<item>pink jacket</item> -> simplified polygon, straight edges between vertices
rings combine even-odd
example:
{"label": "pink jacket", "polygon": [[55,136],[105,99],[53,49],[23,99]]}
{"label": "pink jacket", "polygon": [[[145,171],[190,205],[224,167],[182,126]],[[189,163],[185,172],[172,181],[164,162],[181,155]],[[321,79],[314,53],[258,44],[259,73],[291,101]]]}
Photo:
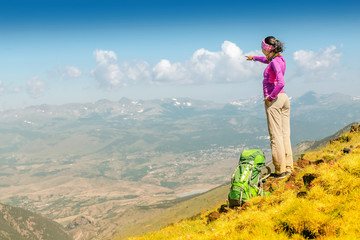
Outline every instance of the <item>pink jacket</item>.
{"label": "pink jacket", "polygon": [[269,100],[272,100],[276,98],[279,93],[285,93],[284,89],[283,91],[284,84],[285,86],[284,77],[286,66],[285,59],[281,56],[277,57],[276,57],[269,63],[266,57],[254,57],[253,60],[268,64],[268,65],[264,71],[263,89],[264,99],[267,95]]}

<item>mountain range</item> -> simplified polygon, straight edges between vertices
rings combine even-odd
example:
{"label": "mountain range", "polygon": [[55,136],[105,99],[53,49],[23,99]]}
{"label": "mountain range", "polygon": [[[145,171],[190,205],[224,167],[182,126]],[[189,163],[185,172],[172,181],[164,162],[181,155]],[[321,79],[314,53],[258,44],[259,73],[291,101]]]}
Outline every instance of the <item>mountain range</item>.
{"label": "mountain range", "polygon": [[[226,104],[182,98],[151,100],[133,100],[124,98],[118,101],[101,100],[94,103],[56,105],[42,105],[0,112],[0,202],[33,211],[56,221],[68,229],[76,239],[95,239],[112,235],[121,225],[127,224],[123,217],[133,218],[136,213],[135,209],[159,204],[159,212],[167,201],[209,190],[228,181],[241,151],[246,148],[262,148],[270,161],[270,150],[264,110],[261,96],[248,99],[233,101]],[[360,119],[360,99],[340,94],[323,95],[310,92],[300,97],[291,99],[291,125],[293,146],[305,140],[315,140],[332,134],[334,129],[339,129],[350,123]]]}

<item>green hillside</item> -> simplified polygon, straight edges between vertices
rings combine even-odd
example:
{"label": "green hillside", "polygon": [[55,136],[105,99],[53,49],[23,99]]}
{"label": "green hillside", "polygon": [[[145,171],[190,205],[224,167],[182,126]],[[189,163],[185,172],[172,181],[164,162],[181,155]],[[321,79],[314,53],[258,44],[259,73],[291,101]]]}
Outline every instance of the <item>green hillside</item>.
{"label": "green hillside", "polygon": [[[146,209],[136,209],[137,215],[141,217],[135,219],[130,217],[130,213],[128,220],[132,222],[131,226],[128,224],[123,224],[116,235],[116,239],[123,239],[130,236],[135,236],[154,231],[157,231],[171,223],[177,222],[197,215],[201,212],[207,211],[212,209],[224,202],[225,198],[230,186],[226,184],[218,187],[208,192],[194,196],[171,201],[167,204],[163,203],[159,205],[150,206]],[[163,207],[162,211],[158,210]]]}
{"label": "green hillside", "polygon": [[[272,194],[268,197],[256,197],[247,202],[241,209],[226,209],[218,207],[202,213],[198,216],[174,223],[157,232],[150,233],[133,239],[267,239],[360,239],[360,223],[357,217],[360,211],[360,124],[355,124],[350,131],[334,139],[330,140],[324,148],[303,154],[297,162],[296,170],[292,175],[282,180],[268,180],[266,185]],[[114,240],[121,239],[118,235]]]}
{"label": "green hillside", "polygon": [[0,240],[40,240],[38,239],[46,240],[70,240],[72,239],[59,224],[48,219],[23,209],[2,204],[0,204]]}

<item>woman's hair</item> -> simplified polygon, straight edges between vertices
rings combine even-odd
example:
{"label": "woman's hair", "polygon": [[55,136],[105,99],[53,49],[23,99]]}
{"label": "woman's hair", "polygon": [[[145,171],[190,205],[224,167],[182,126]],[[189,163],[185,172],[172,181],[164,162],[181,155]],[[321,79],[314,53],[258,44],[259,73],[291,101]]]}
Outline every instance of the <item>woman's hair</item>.
{"label": "woman's hair", "polygon": [[265,38],[265,43],[266,43],[274,47],[274,48],[273,52],[278,53],[278,52],[282,52],[284,51],[284,47],[282,42],[276,39],[272,36],[269,36]]}

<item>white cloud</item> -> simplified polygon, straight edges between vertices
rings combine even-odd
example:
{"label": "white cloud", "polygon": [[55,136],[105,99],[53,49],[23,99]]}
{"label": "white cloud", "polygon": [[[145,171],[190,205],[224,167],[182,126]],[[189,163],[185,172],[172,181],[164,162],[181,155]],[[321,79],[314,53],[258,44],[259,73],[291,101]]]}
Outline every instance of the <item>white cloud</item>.
{"label": "white cloud", "polygon": [[154,79],[153,77],[153,82],[156,83],[172,82],[185,81],[189,76],[189,74],[186,69],[181,63],[177,63],[171,64],[169,60],[165,59],[163,59],[158,63],[157,63],[153,69]]}
{"label": "white cloud", "polygon": [[134,61],[136,60],[129,62],[124,62],[121,66],[121,70],[125,76],[125,80],[129,83],[135,83],[140,81],[144,81],[146,82],[150,81],[152,77],[152,73],[150,67],[150,66],[147,62],[143,61]]}
{"label": "white cloud", "polygon": [[30,96],[34,98],[38,98],[42,96],[44,96],[43,95],[45,91],[45,83],[37,78],[36,76],[31,79],[27,81],[26,85],[27,91]]}
{"label": "white cloud", "polygon": [[79,69],[73,66],[66,66],[65,68],[64,75],[65,77],[70,78],[77,78],[81,77],[82,73]]}
{"label": "white cloud", "polygon": [[[225,40],[221,47],[221,51],[213,52],[202,48],[195,51],[193,55],[187,60],[183,62],[178,62],[172,63],[166,59],[160,60],[155,66],[151,67],[149,63],[142,61],[125,62],[120,65],[117,61],[117,56],[113,51],[95,50],[94,54],[97,65],[92,71],[92,74],[99,83],[101,87],[109,88],[116,87],[122,87],[140,82],[163,85],[166,84],[196,84],[211,83],[240,82],[254,80],[255,76],[259,76],[263,70],[264,66],[252,62],[246,61],[242,50],[236,44]],[[247,54],[261,54],[259,51]]]}
{"label": "white cloud", "polygon": [[242,50],[235,44],[226,40],[222,45],[220,52],[212,52],[203,48],[196,50],[189,60],[172,64],[166,59],[161,60],[153,69],[154,73],[154,77],[153,82],[176,82],[180,84],[218,83],[231,82],[241,82],[251,80],[263,69],[263,66],[246,61]]}
{"label": "white cloud", "polygon": [[112,51],[98,50],[98,49],[94,51],[95,58],[98,63],[101,64],[116,64],[117,60],[117,58],[116,54]]}
{"label": "white cloud", "polygon": [[59,65],[57,65],[57,72],[52,71],[48,71],[47,73],[47,77],[50,78],[55,78],[59,77],[65,79],[72,79],[79,78],[83,75],[82,71],[78,68],[74,66],[67,66],[63,67]]}
{"label": "white cloud", "polygon": [[95,50],[94,53],[95,59],[98,64],[92,72],[92,73],[95,78],[100,84],[100,86],[105,87],[115,87],[120,85],[123,80],[123,75],[120,70],[119,66],[117,64],[117,59],[116,55],[113,51]]}
{"label": "white cloud", "polygon": [[22,92],[23,90],[23,88],[21,87],[15,87],[9,91],[12,93],[17,93],[15,94]]}
{"label": "white cloud", "polygon": [[340,65],[340,58],[343,53],[339,52],[335,46],[331,46],[324,50],[322,49],[316,52],[301,50],[297,51],[293,54],[293,58],[298,69],[298,74],[305,75],[315,78],[319,80],[330,77],[334,78],[335,75],[336,77],[336,73],[333,69]]}
{"label": "white cloud", "polygon": [[151,73],[149,69],[149,64],[143,61],[139,61],[125,62],[120,66],[117,62],[117,58],[116,54],[112,51],[99,50],[95,50],[94,54],[97,64],[97,66],[93,69],[91,73],[99,83],[101,87],[107,88],[120,87],[124,87],[134,83],[140,80],[143,81],[149,80],[151,77]]}

